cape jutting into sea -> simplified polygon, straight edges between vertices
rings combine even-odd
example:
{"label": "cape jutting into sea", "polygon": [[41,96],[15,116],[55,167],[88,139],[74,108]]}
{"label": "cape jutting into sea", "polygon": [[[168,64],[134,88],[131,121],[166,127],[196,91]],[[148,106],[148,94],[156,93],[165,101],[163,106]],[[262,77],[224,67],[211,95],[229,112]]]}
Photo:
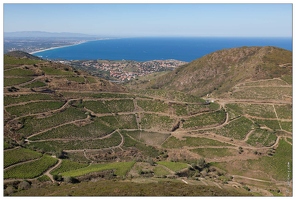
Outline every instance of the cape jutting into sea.
{"label": "cape jutting into sea", "polygon": [[76,45],[46,50],[41,52],[33,53],[35,55],[45,59],[56,60],[95,60],[99,59],[114,60],[133,60],[137,61],[160,60],[172,59],[189,62],[196,59],[213,52],[224,49],[247,46],[273,46],[292,51],[292,38],[214,38],[200,37],[198,38],[133,38],[111,39],[90,41]]}

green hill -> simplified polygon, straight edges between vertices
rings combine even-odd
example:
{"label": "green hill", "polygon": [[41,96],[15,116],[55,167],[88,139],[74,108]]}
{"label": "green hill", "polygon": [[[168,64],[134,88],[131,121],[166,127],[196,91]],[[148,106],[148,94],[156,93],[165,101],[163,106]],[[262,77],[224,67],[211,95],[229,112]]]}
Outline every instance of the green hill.
{"label": "green hill", "polygon": [[167,89],[181,91],[195,95],[202,96],[210,93],[219,94],[230,91],[229,90],[234,86],[239,83],[249,80],[257,81],[256,80],[275,78],[281,78],[287,75],[291,76],[292,67],[292,52],[290,51],[273,47],[244,47],[240,48],[227,49],[218,51],[205,56],[181,67],[157,79],[150,84],[150,88],[157,89]]}
{"label": "green hill", "polygon": [[19,92],[26,92],[34,90],[44,91],[48,90],[55,91],[66,90],[89,91],[121,92],[126,90],[122,87],[105,80],[94,77],[83,71],[74,69],[70,66],[65,65],[60,63],[43,60],[39,58],[24,52],[17,51],[15,52],[10,52],[4,55],[4,91],[10,90],[10,86],[16,87]]}
{"label": "green hill", "polygon": [[38,57],[22,51],[12,51],[5,54],[5,55],[10,57],[21,59],[25,59],[40,60],[44,60]]}
{"label": "green hill", "polygon": [[[292,176],[292,103],[292,81],[290,52],[270,47],[259,48],[255,47],[219,51],[204,57],[163,76],[169,84],[157,89],[147,89],[134,81],[131,85],[138,90],[128,92],[126,88],[60,63],[37,59],[21,52],[4,55],[4,195],[26,196],[73,195],[83,196],[94,195],[126,195],[130,196],[149,195],[184,195],[255,196],[288,195],[292,188],[288,184]],[[207,82],[204,87],[212,88],[218,83],[222,86],[211,91],[196,85],[189,88],[173,88],[172,84],[178,85],[177,78],[183,74],[189,77],[199,76],[197,72],[209,75],[199,78]],[[138,79],[146,85],[155,84],[159,81],[158,76],[151,75],[145,79]],[[212,94],[204,98],[193,94],[198,94]],[[201,93],[193,87],[204,89]],[[224,73],[232,77],[230,81]],[[176,80],[168,80],[172,75]],[[102,188],[99,192],[93,188]],[[223,77],[216,81],[216,77]],[[246,73],[247,68],[251,73]]]}

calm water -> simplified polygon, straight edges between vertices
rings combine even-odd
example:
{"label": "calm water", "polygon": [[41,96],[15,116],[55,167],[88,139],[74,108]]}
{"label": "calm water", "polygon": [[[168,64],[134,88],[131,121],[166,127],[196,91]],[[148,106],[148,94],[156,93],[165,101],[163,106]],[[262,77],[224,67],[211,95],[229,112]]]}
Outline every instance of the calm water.
{"label": "calm water", "polygon": [[221,49],[248,46],[274,46],[292,51],[292,38],[125,38],[123,39],[115,39],[91,41],[82,44],[45,51],[33,54],[42,58],[51,59],[78,60],[92,60],[97,59],[120,60],[124,59],[127,60],[143,61],[154,60],[174,59],[189,62],[210,53]]}

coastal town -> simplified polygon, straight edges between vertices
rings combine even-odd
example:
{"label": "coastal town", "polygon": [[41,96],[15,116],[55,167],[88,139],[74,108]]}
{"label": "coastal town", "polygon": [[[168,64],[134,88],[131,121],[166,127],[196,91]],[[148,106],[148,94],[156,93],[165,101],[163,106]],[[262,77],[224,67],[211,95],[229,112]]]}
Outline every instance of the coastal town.
{"label": "coastal town", "polygon": [[[125,60],[58,60],[52,60],[52,61],[66,64],[70,65],[75,68],[87,71],[96,76],[101,77],[114,82],[125,82],[155,72],[168,71],[172,71],[177,67],[186,64],[187,62],[172,59],[164,60],[139,61]],[[27,38],[12,38],[6,37],[4,41],[4,52],[6,53],[12,51],[18,50],[33,54],[34,53],[47,50],[80,44],[89,40],[90,38]]]}
{"label": "coastal town", "polygon": [[82,61],[78,60],[74,61],[59,61],[72,66],[77,69],[81,69],[85,70],[89,72],[93,75],[101,77],[111,81],[122,82],[128,81],[133,79],[137,79],[137,77],[144,76],[153,72],[170,71],[174,70],[177,67],[186,64],[187,62],[172,59],[167,60],[155,60],[142,62],[126,60],[112,61],[114,60],[90,60]]}

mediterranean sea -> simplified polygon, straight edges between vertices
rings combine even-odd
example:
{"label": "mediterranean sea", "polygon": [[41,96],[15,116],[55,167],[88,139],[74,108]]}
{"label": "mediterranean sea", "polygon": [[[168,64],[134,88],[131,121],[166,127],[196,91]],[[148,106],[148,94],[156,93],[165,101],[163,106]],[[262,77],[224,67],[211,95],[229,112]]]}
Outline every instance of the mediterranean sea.
{"label": "mediterranean sea", "polygon": [[229,38],[231,37],[223,38],[215,38],[200,37],[196,38],[133,38],[111,39],[90,41],[76,45],[46,50],[39,52],[33,53],[33,55],[52,60],[95,60],[99,59],[114,60],[133,60],[137,61],[160,60],[172,59],[189,62],[215,51],[230,48],[246,46],[273,46],[292,51],[292,38]]}

